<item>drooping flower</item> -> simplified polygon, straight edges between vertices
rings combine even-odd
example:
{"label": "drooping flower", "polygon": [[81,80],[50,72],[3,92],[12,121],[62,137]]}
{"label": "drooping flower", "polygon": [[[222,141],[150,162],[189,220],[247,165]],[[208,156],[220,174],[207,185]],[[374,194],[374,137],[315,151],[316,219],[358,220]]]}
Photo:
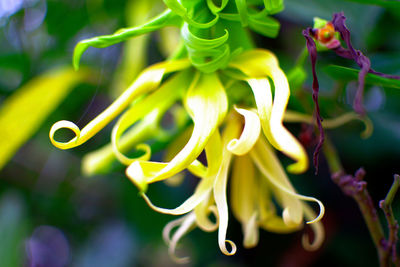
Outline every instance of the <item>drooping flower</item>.
{"label": "drooping flower", "polygon": [[[193,195],[181,205],[174,209],[159,208],[152,204],[147,196],[143,194],[144,198],[153,209],[159,212],[176,215],[189,213],[181,218],[173,221],[164,228],[164,238],[170,246],[170,253],[175,257],[174,250],[179,239],[196,225],[205,231],[219,230],[218,238],[221,251],[228,256],[236,252],[236,245],[231,241],[226,239],[226,234],[228,223],[228,213],[226,192],[228,180],[231,180],[230,201],[231,208],[235,216],[242,224],[244,238],[243,243],[245,247],[252,247],[258,244],[258,229],[262,228],[275,233],[289,233],[302,228],[304,216],[311,223],[315,233],[315,240],[311,244],[305,235],[303,239],[303,244],[306,249],[312,250],[318,248],[323,240],[324,234],[322,226],[319,220],[323,215],[324,211],[322,205],[317,199],[297,194],[288,179],[279,161],[264,135],[260,135],[261,124],[257,112],[244,109],[235,108],[230,114],[222,135],[222,143],[219,134],[215,135],[206,148],[208,170],[199,183]],[[303,200],[316,202],[321,206],[320,214],[317,218],[311,209]],[[212,223],[207,217],[211,211],[217,219],[217,223]],[[278,203],[283,212],[278,214],[273,199]],[[228,175],[228,168],[232,165],[230,179]],[[178,228],[170,238],[170,234],[174,227]],[[188,258],[177,258],[179,262],[184,262]],[[226,243],[231,244],[230,252],[226,247]],[[127,170],[128,176],[135,170]]]}
{"label": "drooping flower", "polygon": [[[319,221],[325,212],[320,200],[298,194],[289,181],[272,147],[294,160],[287,170],[292,173],[302,173],[308,168],[308,158],[304,149],[298,141],[282,124],[290,93],[288,81],[274,54],[267,50],[253,48],[252,43],[243,27],[248,27],[267,36],[275,36],[280,25],[267,15],[282,9],[282,1],[260,1],[254,4],[243,1],[222,1],[219,6],[210,1],[182,1],[164,0],[169,9],[143,26],[117,31],[114,35],[97,37],[79,42],[75,50],[74,63],[76,68],[83,51],[90,46],[105,47],[134,36],[156,30],[167,25],[180,26],[183,44],[172,58],[149,67],[142,72],[126,91],[104,111],[81,130],[73,122],[61,121],[54,124],[50,131],[50,138],[53,144],[62,149],[68,149],[84,143],[125,110],[113,128],[110,146],[92,155],[85,163],[86,172],[96,171],[110,156],[110,150],[119,161],[127,166],[126,173],[129,178],[138,188],[145,201],[156,211],[176,215],[186,215],[166,226],[165,235],[172,253],[180,237],[196,225],[207,232],[218,228],[218,240],[221,251],[228,256],[236,252],[235,244],[225,238],[228,225],[227,185],[232,164],[232,187],[231,202],[235,215],[243,224],[246,246],[256,245],[259,227],[276,232],[289,232],[301,228],[305,217],[314,226],[316,234],[315,242],[305,248],[317,248],[323,238],[323,231]],[[154,205],[146,194],[148,186],[153,183],[172,179],[186,169],[201,179],[196,190],[182,205],[174,209],[160,208]],[[175,108],[181,101],[185,112],[178,112],[175,118],[187,122],[178,122],[178,132],[182,132],[182,139],[188,135],[181,148],[171,147],[174,152],[165,162],[151,161],[152,147],[144,141],[150,138],[161,139],[165,137],[171,142],[173,138],[159,125],[166,112]],[[68,142],[55,141],[54,135],[61,128],[71,129],[77,135]],[[312,211],[303,201],[317,202],[321,210],[316,217]],[[244,167],[255,174],[247,180],[240,175]],[[134,147],[141,152],[135,157],[128,157],[126,153]],[[207,158],[207,166],[198,159],[204,150]],[[277,214],[272,199],[283,209],[282,214]],[[179,225],[178,231],[169,239],[169,230]],[[212,223],[209,218],[210,211],[219,219]],[[258,5],[264,3],[264,7],[260,12]],[[226,242],[231,245],[230,251],[226,246]]]}

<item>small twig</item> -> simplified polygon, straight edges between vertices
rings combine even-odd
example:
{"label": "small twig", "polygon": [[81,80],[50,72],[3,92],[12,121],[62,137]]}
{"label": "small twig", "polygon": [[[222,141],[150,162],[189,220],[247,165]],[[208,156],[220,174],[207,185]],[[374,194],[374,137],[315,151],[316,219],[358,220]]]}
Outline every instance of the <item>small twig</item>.
{"label": "small twig", "polygon": [[323,150],[327,160],[328,165],[332,174],[332,179],[341,189],[345,194],[352,197],[357,203],[364,219],[378,253],[380,265],[382,267],[389,266],[388,251],[386,244],[387,242],[385,238],[382,226],[377,215],[377,211],[367,189],[367,183],[363,179],[365,175],[365,171],[361,168],[356,172],[354,176],[345,173],[337,153],[334,147],[327,137]]}
{"label": "small twig", "polygon": [[379,204],[380,208],[383,210],[388,224],[389,232],[389,236],[387,242],[388,258],[391,253],[393,263],[396,263],[397,267],[399,265],[397,261],[397,253],[396,246],[398,239],[398,235],[399,225],[393,214],[392,205],[393,200],[400,186],[400,176],[396,174],[394,177],[394,181],[385,199],[380,201]]}

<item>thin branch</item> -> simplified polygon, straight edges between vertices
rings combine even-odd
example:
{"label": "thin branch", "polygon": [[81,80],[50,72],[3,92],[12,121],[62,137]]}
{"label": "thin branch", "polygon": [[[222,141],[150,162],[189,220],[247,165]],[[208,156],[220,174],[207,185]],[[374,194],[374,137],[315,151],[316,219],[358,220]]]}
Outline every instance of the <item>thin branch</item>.
{"label": "thin branch", "polygon": [[374,205],[371,197],[367,189],[367,183],[363,181],[365,174],[365,170],[361,168],[356,172],[354,176],[345,173],[337,153],[333,145],[327,137],[323,150],[332,175],[332,179],[341,189],[345,194],[353,198],[358,205],[368,229],[374,244],[377,250],[381,267],[389,266],[389,262],[388,256],[390,253],[387,248],[386,244],[387,242],[385,238],[382,226],[377,215],[377,211]]}
{"label": "thin branch", "polygon": [[392,256],[392,260],[398,267],[399,263],[397,261],[397,251],[396,246],[398,239],[398,235],[399,225],[393,214],[392,205],[393,200],[400,186],[400,176],[396,174],[394,177],[394,181],[385,199],[380,201],[379,204],[380,208],[383,210],[388,224],[389,232],[389,236],[387,242],[387,248]]}

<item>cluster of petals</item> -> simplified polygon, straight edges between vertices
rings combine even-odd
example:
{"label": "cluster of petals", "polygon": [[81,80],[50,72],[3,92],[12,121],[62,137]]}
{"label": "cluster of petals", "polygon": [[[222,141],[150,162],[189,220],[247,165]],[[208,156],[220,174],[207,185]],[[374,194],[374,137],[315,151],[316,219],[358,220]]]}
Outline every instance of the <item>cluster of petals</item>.
{"label": "cluster of petals", "polygon": [[[124,111],[112,130],[112,149],[117,159],[127,166],[126,175],[138,188],[142,196],[151,208],[161,213],[184,216],[168,224],[164,230],[164,238],[168,242],[172,256],[180,238],[195,226],[207,231],[218,230],[218,241],[221,251],[228,256],[236,252],[236,245],[226,238],[229,214],[227,196],[227,186],[230,185],[230,206],[235,217],[242,223],[244,236],[244,246],[251,247],[257,245],[259,228],[278,233],[288,233],[302,228],[304,220],[311,224],[315,234],[313,242],[309,242],[308,237],[304,237],[303,244],[306,249],[315,249],[321,245],[323,238],[323,230],[320,220],[324,213],[324,207],[318,199],[298,194],[291,184],[284,169],[274,151],[278,150],[295,161],[286,169],[292,173],[302,173],[308,168],[308,159],[305,150],[297,140],[282,124],[290,93],[288,81],[274,54],[267,50],[253,49],[241,53],[233,58],[225,69],[209,73],[201,72],[192,67],[188,59],[170,60],[146,68],[126,91],[105,110],[81,130],[74,123],[67,121],[60,121],[53,125],[50,132],[50,139],[55,146],[65,150],[84,143]],[[159,124],[163,115],[181,100],[184,108],[193,123],[177,139],[182,147],[173,142],[173,154],[164,162],[151,161],[151,147],[144,143],[129,144],[142,151],[141,156],[134,158],[127,157],[120,149],[127,135],[144,135]],[[199,178],[199,182],[192,196],[175,209],[160,208],[153,204],[146,194],[149,184],[174,178],[186,170]],[[72,130],[76,136],[68,142],[59,142],[54,139],[54,133],[63,127]],[[245,95],[253,95],[254,106],[230,96],[238,92]],[[306,202],[316,202],[319,206],[319,215],[315,214]],[[205,150],[207,164],[202,163],[198,157]],[[210,220],[210,213],[217,217],[216,221]],[[171,238],[171,230],[177,227]],[[96,162],[95,157],[88,164]],[[280,215],[276,210],[283,210]]]}

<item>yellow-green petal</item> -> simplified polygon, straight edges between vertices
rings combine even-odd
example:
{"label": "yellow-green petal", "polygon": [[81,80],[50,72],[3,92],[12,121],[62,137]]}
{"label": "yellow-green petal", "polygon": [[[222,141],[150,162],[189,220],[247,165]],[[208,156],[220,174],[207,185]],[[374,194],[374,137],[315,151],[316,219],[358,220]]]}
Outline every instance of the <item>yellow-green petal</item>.
{"label": "yellow-green petal", "polygon": [[[114,126],[111,137],[114,152],[116,156],[123,164],[128,165],[137,160],[150,160],[150,154],[148,153],[139,158],[129,158],[121,153],[118,146],[118,142],[121,136],[126,130],[148,114],[152,114],[152,116],[147,116],[148,124],[153,124],[153,121],[159,121],[169,107],[170,108],[178,99],[184,90],[190,83],[192,76],[189,71],[184,71],[175,75],[162,84],[160,88],[150,95],[136,103],[123,114]],[[153,129],[155,132],[157,129]]]}
{"label": "yellow-green petal", "polygon": [[325,210],[322,202],[315,198],[301,195],[295,192],[284,171],[281,166],[279,161],[269,145],[264,140],[260,139],[253,150],[251,151],[251,155],[255,163],[259,169],[272,185],[278,189],[277,194],[281,197],[284,206],[283,217],[284,221],[289,225],[292,223],[298,225],[302,221],[303,215],[303,210],[301,200],[315,202],[319,205],[320,211],[318,216],[312,220],[306,223],[314,223],[319,221],[323,217]]}
{"label": "yellow-green petal", "polygon": [[[238,157],[236,157],[233,163],[231,182],[230,201],[232,211],[236,218],[241,222],[244,236],[243,245],[247,248],[254,247],[258,242],[259,231],[258,230],[258,223],[259,215],[257,202],[259,194],[259,186],[256,182],[255,171],[254,166],[249,155]],[[263,197],[267,197],[265,194]]]}
{"label": "yellow-green petal", "polygon": [[[226,146],[230,141],[238,136],[241,128],[241,122],[234,117],[230,117],[227,125],[224,131],[223,138],[224,152],[223,150],[222,162],[214,183],[214,197],[220,219],[219,222],[218,241],[220,249],[225,255],[232,255],[236,253],[236,245],[231,241],[226,239],[226,235],[228,224],[228,207],[227,203],[226,194],[227,179],[229,167],[232,155],[232,153],[227,150]],[[226,243],[230,243],[231,248],[230,252],[226,247]]]}
{"label": "yellow-green petal", "polygon": [[[314,238],[313,242],[310,242],[308,235],[304,234],[302,238],[302,244],[305,249],[309,251],[314,251],[321,247],[325,237],[325,233],[324,228],[321,221],[318,221],[318,222],[311,224],[311,227],[314,232]],[[311,208],[306,204],[304,204],[304,209],[305,215],[308,220],[310,220],[313,218],[315,218],[315,214]]]}
{"label": "yellow-green petal", "polygon": [[[218,229],[219,223],[219,216],[218,211],[215,205],[211,205],[214,201],[211,192],[207,195],[208,201],[203,201],[198,204],[195,208],[194,210],[196,217],[196,223],[198,227],[204,231],[210,232],[214,231]],[[213,214],[215,218],[215,222],[212,222],[209,217],[210,213],[212,213]]]}
{"label": "yellow-green petal", "polygon": [[130,166],[127,171],[127,175],[135,181],[134,173],[142,173],[147,184],[163,180],[168,178],[188,167],[200,154],[206,145],[209,139],[215,131],[225,116],[227,109],[227,97],[223,87],[216,73],[210,74],[198,74],[198,79],[193,82],[185,98],[185,106],[194,123],[194,127],[192,135],[185,147],[168,163],[166,163],[165,167],[155,172],[151,165],[154,164],[156,169],[161,165],[155,162],[142,162],[134,166],[139,167],[145,164],[148,171],[136,171]]}
{"label": "yellow-green petal", "polygon": [[[168,252],[172,259],[178,263],[183,264],[189,262],[189,258],[187,257],[178,257],[175,253],[176,247],[179,241],[184,235],[188,233],[195,224],[195,215],[194,213],[190,213],[185,216],[184,217],[171,222],[165,226],[163,233],[164,239],[166,240],[169,247]],[[172,238],[169,238],[171,229],[179,225],[180,225],[173,235]]]}
{"label": "yellow-green petal", "polygon": [[[268,139],[273,146],[295,160],[297,162],[288,166],[288,171],[295,173],[304,172],[308,166],[308,158],[306,152],[299,142],[283,125],[283,118],[290,95],[289,86],[286,76],[279,66],[277,58],[270,52],[266,50],[254,49],[241,54],[231,61],[230,67],[238,69],[248,76],[248,80],[255,79],[264,79],[268,76],[273,81],[275,88],[274,100],[271,108],[269,97],[262,100],[258,100],[255,94],[257,106],[259,113],[263,130]],[[261,85],[257,84],[258,90],[262,90]],[[269,88],[263,90],[268,94]],[[270,110],[270,115],[268,119],[269,108]],[[249,83],[253,88],[254,84]]]}
{"label": "yellow-green petal", "polygon": [[[109,123],[124,110],[129,106],[134,99],[140,95],[156,89],[166,73],[174,72],[178,70],[184,69],[190,66],[189,60],[177,60],[175,61],[168,61],[156,64],[144,70],[126,91],[109,106],[109,107],[90,122],[81,130],[72,122],[63,121],[52,126],[50,133],[50,139],[53,145],[61,149],[69,149],[77,146],[85,142],[106,126]],[[54,139],[55,132],[62,128],[71,129],[76,135],[74,138],[67,142],[59,142]],[[80,131],[76,131],[77,128]]]}
{"label": "yellow-green petal", "polygon": [[154,210],[158,212],[168,214],[175,215],[179,215],[187,213],[193,210],[200,202],[205,201],[207,197],[211,191],[214,183],[214,178],[217,174],[220,165],[222,160],[222,146],[219,133],[217,130],[210,139],[206,147],[206,152],[207,160],[209,163],[208,171],[206,177],[200,181],[193,195],[188,198],[185,202],[178,207],[174,209],[170,209],[162,208],[155,206],[150,200],[145,193],[141,194],[149,206]]}
{"label": "yellow-green petal", "polygon": [[243,233],[244,237],[243,242],[243,246],[246,248],[251,248],[255,247],[258,243],[259,239],[258,218],[258,212],[254,212],[247,222],[243,226]]}
{"label": "yellow-green petal", "polygon": [[244,128],[239,139],[234,139],[229,142],[227,148],[229,151],[236,155],[242,155],[246,154],[251,150],[258,139],[260,134],[261,128],[260,120],[258,116],[255,112],[244,109],[238,108],[235,107],[235,110],[243,116],[245,120]]}

